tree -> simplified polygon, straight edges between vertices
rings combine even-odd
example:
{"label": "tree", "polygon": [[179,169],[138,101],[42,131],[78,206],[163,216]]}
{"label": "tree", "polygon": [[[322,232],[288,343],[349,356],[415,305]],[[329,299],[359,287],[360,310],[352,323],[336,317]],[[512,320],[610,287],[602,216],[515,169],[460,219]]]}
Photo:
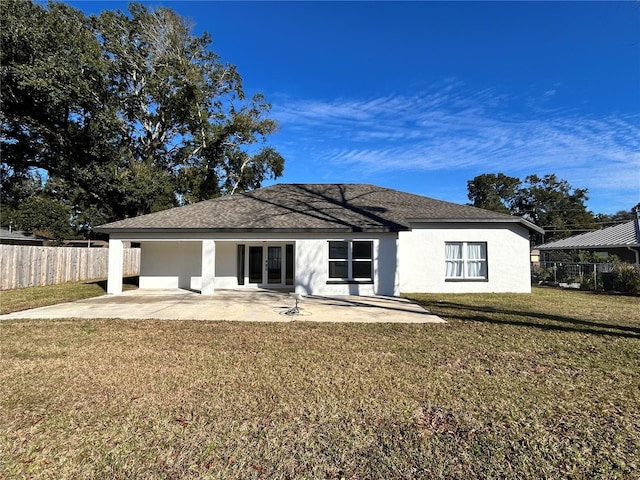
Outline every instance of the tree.
{"label": "tree", "polygon": [[[588,198],[586,189],[574,189],[566,180],[558,179],[556,175],[550,174],[540,177],[536,175],[527,176],[524,181],[499,173],[497,174],[483,174],[467,182],[469,198],[474,206],[500,212],[520,216],[545,229],[545,241],[564,238],[583,231],[597,229],[597,224],[592,213],[587,210],[585,203]],[[535,242],[541,242],[543,237],[536,237]]]}
{"label": "tree", "polygon": [[43,195],[37,195],[29,198],[22,202],[11,215],[11,223],[15,229],[37,234],[56,239],[58,241],[70,238],[74,236],[70,221],[72,213],[69,207],[61,203],[51,199]]}
{"label": "tree", "polygon": [[597,214],[596,217],[597,222],[601,224],[601,225],[610,226],[627,222],[635,219],[637,214],[636,212],[640,210],[640,203],[635,205],[635,206],[628,210],[623,210],[619,211],[614,214]]}
{"label": "tree", "polygon": [[[250,154],[246,147],[262,142],[277,129],[277,122],[266,117],[271,107],[259,93],[247,101],[242,88],[242,80],[234,66],[222,63],[217,55],[209,50],[210,36],[193,37],[186,21],[170,9],[162,8],[152,11],[139,4],[130,4],[129,13],[106,11],[94,20],[104,50],[110,61],[109,80],[117,95],[118,114],[121,119],[119,160],[114,169],[129,188],[118,187],[125,216],[137,215],[168,206],[167,194],[172,185],[175,194],[174,203],[192,202],[245,189],[259,187],[264,178],[281,176],[285,160],[271,148],[262,148]],[[149,192],[150,183],[159,187]],[[84,176],[85,184],[92,176]]]}
{"label": "tree", "polygon": [[9,175],[7,172],[8,168],[4,163],[0,168],[0,226],[8,228],[10,227],[17,228],[16,223],[16,212],[22,201],[33,196],[37,195],[42,192],[42,179],[37,175],[21,174]]}
{"label": "tree", "polygon": [[107,64],[101,53],[101,47],[87,18],[80,12],[62,3],[50,3],[47,9],[29,1],[7,0],[0,3],[0,13],[3,27],[0,31],[0,96],[2,100],[0,118],[3,133],[1,138],[3,174],[23,176],[33,169],[42,169],[49,174],[66,174],[72,169],[92,161],[109,158],[112,154],[106,133],[112,131],[117,118],[108,103],[108,90],[105,76]]}
{"label": "tree", "polygon": [[507,176],[502,173],[496,174],[482,174],[467,182],[468,194],[468,198],[472,201],[471,205],[475,207],[486,209],[502,213],[510,213],[516,194],[517,189],[521,183],[519,178]]}
{"label": "tree", "polygon": [[210,47],[210,35],[194,36],[188,23],[170,9],[162,8],[153,11],[140,4],[130,4],[128,13],[113,10],[88,18],[81,12],[61,3],[49,3],[47,8],[29,1],[10,0],[2,3],[1,57],[2,129],[2,184],[17,184],[24,178],[42,171],[50,197],[71,207],[77,227],[87,232],[97,224],[260,186],[265,179],[281,176],[285,161],[274,149],[264,145],[267,136],[277,130],[277,123],[268,117],[270,106],[261,94],[245,99],[241,78],[233,64],[223,64]]}
{"label": "tree", "polygon": [[524,185],[519,187],[512,211],[513,214],[521,216],[540,226],[545,229],[545,240],[549,241],[564,238],[582,232],[597,228],[593,214],[587,210],[585,203],[588,199],[587,189],[574,188],[565,180],[558,179],[555,174],[548,174],[542,177],[535,175],[526,176]]}

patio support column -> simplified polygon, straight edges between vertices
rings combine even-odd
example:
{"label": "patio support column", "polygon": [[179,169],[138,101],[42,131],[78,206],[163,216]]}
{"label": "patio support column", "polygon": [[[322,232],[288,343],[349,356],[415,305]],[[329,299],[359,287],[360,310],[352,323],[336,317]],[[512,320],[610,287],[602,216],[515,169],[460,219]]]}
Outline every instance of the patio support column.
{"label": "patio support column", "polygon": [[202,254],[201,277],[201,295],[210,295],[214,293],[215,267],[215,240],[202,240]]}
{"label": "patio support column", "polygon": [[111,295],[122,293],[123,278],[123,240],[109,238],[108,266],[107,294]]}

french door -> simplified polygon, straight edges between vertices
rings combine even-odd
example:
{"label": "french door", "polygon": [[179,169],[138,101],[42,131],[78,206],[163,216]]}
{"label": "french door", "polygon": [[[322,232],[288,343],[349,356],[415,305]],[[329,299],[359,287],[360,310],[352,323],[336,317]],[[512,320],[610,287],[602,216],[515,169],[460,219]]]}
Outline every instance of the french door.
{"label": "french door", "polygon": [[259,284],[263,283],[263,246],[249,246],[249,283],[255,283]]}
{"label": "french door", "polygon": [[293,244],[285,245],[272,245],[248,246],[248,277],[249,283],[270,286],[276,286],[293,285]]}
{"label": "french door", "polygon": [[267,246],[267,256],[266,269],[267,285],[279,285],[283,283],[282,274],[282,246]]}

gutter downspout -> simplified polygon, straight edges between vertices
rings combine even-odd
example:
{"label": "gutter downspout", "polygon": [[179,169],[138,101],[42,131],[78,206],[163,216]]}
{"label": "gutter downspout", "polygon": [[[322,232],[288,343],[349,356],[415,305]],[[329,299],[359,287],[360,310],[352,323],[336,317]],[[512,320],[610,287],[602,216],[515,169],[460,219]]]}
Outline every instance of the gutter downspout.
{"label": "gutter downspout", "polygon": [[[640,208],[635,206],[634,210],[635,216],[634,220],[635,234],[635,239],[637,243],[640,243]],[[627,248],[635,253],[636,265],[640,265],[640,252],[637,250],[627,246]]]}

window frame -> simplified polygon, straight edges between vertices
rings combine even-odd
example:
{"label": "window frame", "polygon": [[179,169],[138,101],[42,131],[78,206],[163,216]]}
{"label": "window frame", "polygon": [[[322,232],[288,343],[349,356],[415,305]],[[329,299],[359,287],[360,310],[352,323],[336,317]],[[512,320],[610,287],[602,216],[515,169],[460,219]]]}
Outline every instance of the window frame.
{"label": "window frame", "polygon": [[[359,240],[349,239],[347,240],[328,240],[328,253],[327,264],[328,268],[327,275],[327,284],[342,284],[346,283],[353,284],[373,284],[374,272],[374,244],[373,240]],[[336,264],[341,263],[345,263],[347,268],[347,276],[332,276],[332,263]],[[358,276],[354,276],[354,270],[358,269],[353,266],[357,264],[369,264],[369,276],[364,277]],[[335,247],[331,244],[344,244],[346,247],[346,256],[338,256],[332,255],[332,251]],[[354,244],[357,251],[362,245],[357,244],[368,244],[368,256],[363,256],[361,250],[354,256]]]}
{"label": "window frame", "polygon": [[[462,281],[467,282],[485,282],[489,281],[488,255],[488,245],[486,241],[445,241],[445,281],[450,282]],[[461,257],[454,258],[449,256],[448,246],[460,245],[461,249]],[[481,258],[470,258],[469,251],[469,246],[480,245]],[[474,276],[470,275],[470,264],[480,264],[479,270],[484,275]],[[454,275],[450,274],[450,269],[449,265],[454,262],[460,265],[454,269],[454,273],[459,270],[461,275]]]}

